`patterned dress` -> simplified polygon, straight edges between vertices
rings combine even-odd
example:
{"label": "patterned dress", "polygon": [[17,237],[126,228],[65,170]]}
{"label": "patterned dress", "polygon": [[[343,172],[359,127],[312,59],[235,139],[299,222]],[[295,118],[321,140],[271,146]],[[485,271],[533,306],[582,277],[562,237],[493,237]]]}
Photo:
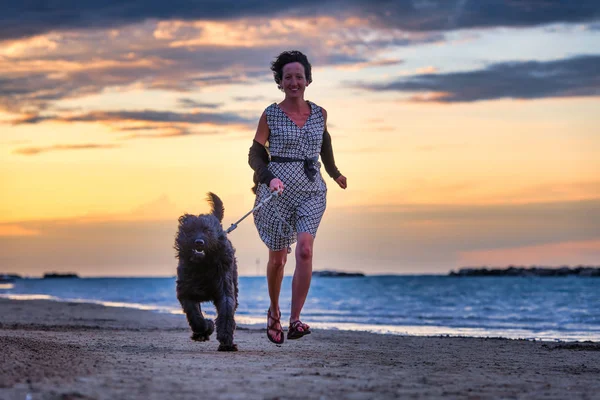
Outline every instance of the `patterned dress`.
{"label": "patterned dress", "polygon": [[[298,127],[275,102],[265,109],[269,130],[269,151],[272,158],[282,157],[299,160],[291,162],[270,161],[268,169],[285,184],[283,193],[267,202],[253,213],[255,225],[261,239],[270,250],[276,251],[288,248],[292,244],[296,242],[298,233],[305,232],[315,236],[326,207],[326,197],[327,187],[320,173],[321,164],[316,162],[316,176],[311,180],[305,171],[303,159],[319,157],[325,125],[322,108],[311,102],[307,102],[312,110],[304,126]],[[255,206],[271,193],[267,185],[260,184],[256,193]]]}

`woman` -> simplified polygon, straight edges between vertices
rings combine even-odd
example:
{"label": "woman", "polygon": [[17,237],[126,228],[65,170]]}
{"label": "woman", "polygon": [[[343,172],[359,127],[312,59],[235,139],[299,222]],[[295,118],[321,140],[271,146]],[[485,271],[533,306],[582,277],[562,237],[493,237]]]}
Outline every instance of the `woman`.
{"label": "woman", "polygon": [[270,341],[280,345],[285,339],[280,321],[279,296],[288,252],[292,252],[290,245],[297,241],[296,252],[296,266],[292,283],[292,304],[287,339],[298,339],[310,333],[310,327],[299,319],[309,290],[312,273],[312,260],[314,239],[326,206],[326,185],[320,174],[319,153],[327,171],[342,189],[346,188],[346,178],[335,167],[330,136],[326,129],[327,114],[324,108],[304,99],[305,90],[312,81],[311,66],[306,56],[298,51],[284,51],[272,62],[271,69],[278,87],[286,94],[281,104],[274,103],[265,109],[259,121],[257,130],[249,156],[249,162],[255,173],[256,204],[276,191],[280,194],[254,211],[255,224],[261,239],[269,249],[267,276],[270,304],[267,314],[267,335]]}

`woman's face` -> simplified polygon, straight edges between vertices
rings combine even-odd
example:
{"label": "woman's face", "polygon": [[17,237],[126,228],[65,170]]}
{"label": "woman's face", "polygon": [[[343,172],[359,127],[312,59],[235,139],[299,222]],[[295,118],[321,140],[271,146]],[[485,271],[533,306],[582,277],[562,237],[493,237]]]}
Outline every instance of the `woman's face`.
{"label": "woman's face", "polygon": [[281,85],[286,96],[287,97],[299,97],[303,98],[305,89],[308,85],[306,81],[304,66],[298,62],[292,62],[283,66],[282,73],[282,80]]}

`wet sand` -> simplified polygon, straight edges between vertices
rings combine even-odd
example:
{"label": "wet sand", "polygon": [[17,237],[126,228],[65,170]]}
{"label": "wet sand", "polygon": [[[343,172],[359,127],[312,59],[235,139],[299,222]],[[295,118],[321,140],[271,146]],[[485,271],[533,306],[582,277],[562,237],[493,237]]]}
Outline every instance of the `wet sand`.
{"label": "wet sand", "polygon": [[279,347],[267,341],[265,329],[245,326],[237,327],[236,340],[240,351],[232,353],[217,352],[218,343],[214,335],[208,343],[192,342],[184,316],[80,303],[64,303],[41,300],[18,301],[0,298],[0,399],[169,399],[271,399],[296,398],[319,399],[499,399],[597,399],[600,395],[600,343],[562,343],[500,339],[401,336],[330,330],[313,330],[312,334],[296,341],[287,341]]}

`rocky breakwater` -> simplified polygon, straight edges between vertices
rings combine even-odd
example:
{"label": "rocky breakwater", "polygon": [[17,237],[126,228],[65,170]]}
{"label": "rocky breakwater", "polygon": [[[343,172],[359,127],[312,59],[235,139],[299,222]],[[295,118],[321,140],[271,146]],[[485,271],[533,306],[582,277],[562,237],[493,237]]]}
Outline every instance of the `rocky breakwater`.
{"label": "rocky breakwater", "polygon": [[359,272],[355,273],[350,272],[346,272],[327,270],[323,270],[321,271],[314,271],[312,272],[312,276],[321,277],[362,277],[366,276],[364,274]]}
{"label": "rocky breakwater", "polygon": [[567,276],[588,277],[600,277],[600,267],[596,266],[581,266],[571,267],[567,266],[555,267],[532,266],[528,267],[516,266],[509,266],[505,268],[467,267],[462,268],[457,271],[451,271],[448,275],[456,277],[470,277],[475,276],[490,277],[488,276],[497,277],[505,276],[524,277],[563,277]]}

